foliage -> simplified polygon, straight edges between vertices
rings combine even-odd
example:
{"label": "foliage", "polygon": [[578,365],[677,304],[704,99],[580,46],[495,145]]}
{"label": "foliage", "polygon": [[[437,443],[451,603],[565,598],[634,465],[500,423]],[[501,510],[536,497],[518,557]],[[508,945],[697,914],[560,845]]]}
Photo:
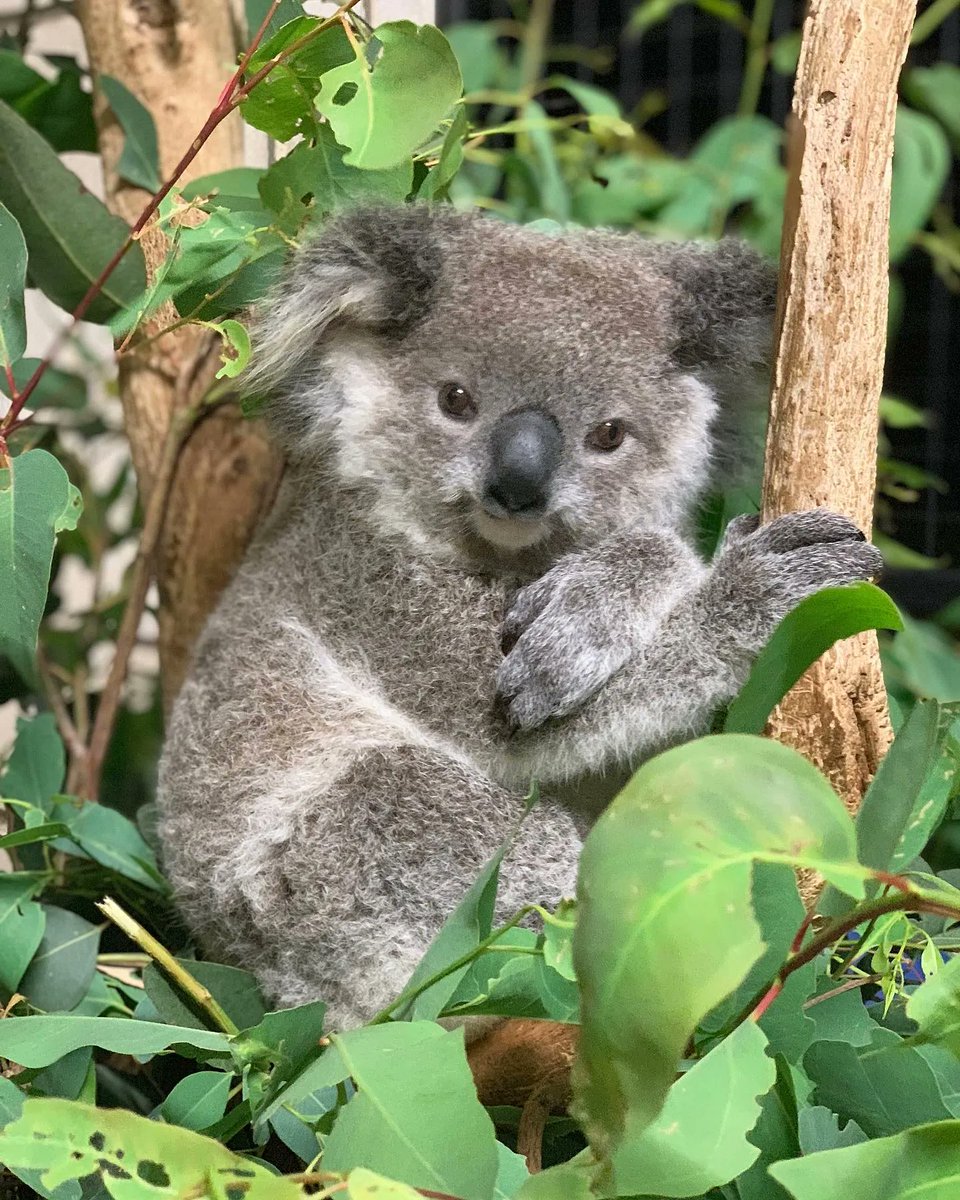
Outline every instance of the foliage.
{"label": "foliage", "polygon": [[[61,615],[51,581],[72,558],[99,577],[140,525],[126,461],[107,480],[92,478],[75,446],[111,436],[113,417],[89,399],[86,377],[26,358],[25,283],[117,332],[122,354],[144,337],[144,319],[172,303],[175,323],[200,322],[223,338],[222,379],[240,376],[251,354],[244,312],[270,285],[287,250],[337,208],[367,200],[428,200],[486,207],[499,219],[608,224],[686,238],[736,231],[772,256],[777,251],[785,186],[781,130],[756,113],[757,68],[788,69],[797,39],[770,42],[760,3],[749,18],[735,0],[700,0],[699,7],[748,36],[748,63],[739,112],[718,122],[683,159],[667,154],[608,93],[544,69],[548,47],[495,22],[440,31],[397,21],[370,31],[346,10],[320,21],[291,1],[246,0],[248,24],[265,32],[216,111],[239,107],[247,123],[293,145],[268,168],[231,170],[161,192],[154,119],[115,79],[99,84],[125,136],[119,174],[155,195],[145,212],[169,238],[169,256],[148,287],[138,244],[57,158],[61,150],[95,148],[91,107],[75,63],[40,74],[10,48],[0,49],[0,356],[10,408],[0,425],[0,700],[17,697],[26,711],[0,779],[9,824],[0,844],[11,865],[0,881],[0,1163],[30,1189],[55,1200],[181,1196],[497,1197],[680,1196],[733,1200],[840,1195],[840,1187],[882,1198],[947,1188],[960,1171],[960,957],[960,785],[960,671],[948,630],[905,619],[870,585],[813,596],[789,616],[713,735],[647,762],[595,826],[584,851],[578,895],[552,913],[530,907],[493,927],[501,851],[472,885],[400,995],[364,1029],[326,1030],[323,1001],[271,1013],[249,973],[192,957],[150,842],[149,778],[159,732],[152,700],[115,712],[90,678],[97,647],[114,636],[131,586],[95,596],[88,612]],[[824,648],[853,630],[900,627],[886,661],[900,728],[855,822],[826,780],[791,751],[758,738],[774,704]],[[532,1177],[515,1151],[515,1114],[483,1110],[471,1085],[462,1032],[441,1029],[435,1017],[532,1016],[581,1026],[572,1121],[545,1146],[547,1170]],[[907,71],[894,166],[893,260],[921,246],[949,276],[957,260],[935,208],[956,142],[957,68],[943,64]],[[97,799],[77,795],[91,701],[113,732],[113,754]],[[795,884],[795,867],[816,868],[829,882],[815,919],[806,918]],[[880,471],[882,494],[899,499],[931,482],[888,460]],[[635,35],[668,18],[680,0],[646,0],[631,25]],[[892,396],[883,411],[891,428],[924,419]],[[718,497],[717,513],[750,505]]]}

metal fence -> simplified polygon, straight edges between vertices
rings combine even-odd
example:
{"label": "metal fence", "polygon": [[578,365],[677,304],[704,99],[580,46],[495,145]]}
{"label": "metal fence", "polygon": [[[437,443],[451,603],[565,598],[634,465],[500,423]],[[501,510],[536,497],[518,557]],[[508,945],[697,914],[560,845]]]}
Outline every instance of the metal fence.
{"label": "metal fence", "polygon": [[[678,7],[667,22],[648,31],[640,41],[623,42],[620,35],[635,6],[630,0],[557,0],[553,40],[613,50],[611,70],[599,75],[579,66],[578,75],[612,89],[629,112],[645,93],[662,90],[670,101],[666,110],[646,127],[670,152],[683,155],[714,121],[736,111],[744,59],[744,41],[736,30],[686,3]],[[935,273],[927,256],[917,249],[902,266],[906,300],[900,330],[889,351],[887,389],[928,411],[930,424],[926,429],[892,431],[893,456],[927,469],[948,483],[948,492],[927,489],[917,504],[895,504],[896,537],[912,548],[930,556],[948,555],[960,566],[960,303]],[[943,60],[960,64],[960,12],[954,12],[931,38],[912,53],[911,61],[920,66]],[[437,6],[439,23],[509,17],[512,13],[506,0],[440,0]],[[792,79],[769,70],[761,96],[760,111],[781,124],[791,103]],[[776,0],[773,24],[774,36],[798,27],[805,5],[797,0]],[[960,175],[956,172],[944,201],[960,210]]]}

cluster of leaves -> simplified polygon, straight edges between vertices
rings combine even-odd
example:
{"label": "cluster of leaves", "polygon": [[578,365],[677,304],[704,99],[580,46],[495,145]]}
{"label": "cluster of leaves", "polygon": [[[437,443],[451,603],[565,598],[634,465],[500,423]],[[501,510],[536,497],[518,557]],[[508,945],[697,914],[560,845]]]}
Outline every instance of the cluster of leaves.
{"label": "cluster of leaves", "polygon": [[[14,869],[0,877],[0,1059],[0,1162],[28,1187],[53,1200],[149,1200],[163,1196],[303,1195],[496,1197],[683,1196],[730,1200],[831,1197],[854,1175],[873,1198],[934,1187],[960,1170],[959,893],[950,833],[960,825],[958,712],[916,694],[956,699],[955,668],[926,627],[908,623],[893,645],[901,730],[855,824],[818,772],[789,751],[756,738],[773,704],[828,644],[859,629],[900,625],[884,596],[868,586],[816,596],[786,621],[726,718],[725,731],[647,763],[594,829],[585,854],[577,904],[492,928],[500,855],[473,884],[402,993],[367,1028],[325,1031],[323,1002],[271,1013],[250,974],[190,956],[152,850],[148,806],[137,824],[114,808],[65,794],[64,748],[51,715],[23,721],[0,783],[11,826],[0,842]],[[770,253],[776,249],[784,180],[780,131],[749,111],[718,125],[684,161],[665,155],[606,93],[541,73],[545,48],[529,41],[510,54],[495,23],[440,32],[396,21],[371,32],[348,17],[325,23],[282,0],[238,83],[237,102],[248,124],[293,147],[268,168],[233,170],[170,189],[156,209],[171,252],[148,288],[140,248],[132,243],[86,313],[134,346],[163,304],[221,334],[227,379],[242,371],[250,350],[240,316],[269,286],[287,249],[334,209],[367,199],[481,204],[505,218],[616,224],[683,236],[716,235],[731,222]],[[77,69],[61,62],[53,81],[10,69],[0,97],[0,362],[15,414],[4,419],[0,483],[0,655],[15,672],[6,694],[43,700],[35,651],[55,553],[74,552],[96,569],[118,542],[115,513],[126,493],[126,470],[92,487],[59,436],[73,407],[95,437],[107,427],[86,411],[84,381],[25,359],[25,282],[74,310],[129,235],[59,162],[57,149],[89,149],[89,99],[68,103]],[[482,1108],[472,1087],[461,1034],[440,1028],[437,1016],[532,1016],[582,1026],[572,1119],[547,1126],[546,1171],[531,1177],[514,1149],[518,1112]],[[945,173],[946,81],[917,73],[898,130],[894,255],[925,237]],[[160,191],[152,118],[116,80],[99,81],[126,137],[120,170],[133,185]],[[47,668],[70,682],[82,707],[86,661],[123,604],[116,596],[71,631],[44,629]],[[816,869],[831,883],[815,922],[805,919],[792,868]],[[551,116],[546,96],[560,88],[578,112]],[[27,394],[40,419],[24,424],[17,404]],[[273,6],[247,0],[253,28]],[[740,6],[710,3],[721,18]]]}
{"label": "cluster of leaves", "polygon": [[[323,1002],[270,1013],[252,976],[236,968],[170,955],[151,933],[168,899],[148,842],[130,821],[104,806],[60,796],[64,753],[48,716],[23,722],[0,784],[18,827],[0,841],[19,868],[0,879],[0,985],[7,996],[0,1051],[11,1067],[0,1083],[0,1163],[42,1197],[67,1200],[106,1194],[121,1200],[189,1196],[436,1195],[474,1200],[612,1197],[825,1198],[856,1175],[863,1195],[893,1198],[955,1178],[960,1165],[960,879],[955,869],[935,874],[918,856],[941,821],[960,804],[960,707],[920,700],[909,713],[854,823],[822,776],[794,751],[737,729],[761,726],[780,693],[762,664],[727,717],[727,731],[667,752],[643,766],[589,834],[576,899],[542,916],[541,933],[520,922],[531,909],[492,929],[501,850],[469,889],[400,995],[365,1028],[326,1031]],[[513,1147],[518,1112],[482,1107],[472,1086],[461,1030],[445,1031],[435,1018],[470,1015],[525,1016],[581,1025],[572,1120],[555,1120],[546,1133],[546,1170],[532,1177]],[[829,631],[822,631],[823,602],[802,606],[782,633],[787,687],[831,635],[893,618],[880,593],[864,584]],[[829,882],[814,920],[805,917],[794,869],[816,870]],[[103,891],[123,898],[96,906],[89,899]],[[97,906],[119,927],[94,923]]]}

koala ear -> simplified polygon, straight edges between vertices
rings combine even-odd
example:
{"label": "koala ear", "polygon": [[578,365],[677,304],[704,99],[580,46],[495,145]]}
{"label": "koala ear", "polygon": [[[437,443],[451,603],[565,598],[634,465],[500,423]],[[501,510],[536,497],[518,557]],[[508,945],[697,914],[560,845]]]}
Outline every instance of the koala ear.
{"label": "koala ear", "polygon": [[777,268],[744,242],[725,238],[717,243],[659,244],[654,249],[656,264],[672,284],[673,356],[679,365],[694,373],[703,372],[714,377],[729,374],[742,377],[747,368],[768,368],[771,354],[777,283]]}
{"label": "koala ear", "polygon": [[439,244],[433,235],[431,210],[425,205],[357,209],[329,221],[320,233],[295,253],[254,321],[252,365],[243,381],[250,392],[273,396],[279,409],[300,396],[305,376],[322,368],[322,346],[328,334],[348,328],[386,337],[399,337],[427,312],[440,269]]}

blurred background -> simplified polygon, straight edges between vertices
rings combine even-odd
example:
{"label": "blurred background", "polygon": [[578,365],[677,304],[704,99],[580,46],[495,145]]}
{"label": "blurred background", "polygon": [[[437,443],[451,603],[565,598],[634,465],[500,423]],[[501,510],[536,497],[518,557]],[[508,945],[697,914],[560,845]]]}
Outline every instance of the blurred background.
{"label": "blurred background", "polygon": [[[789,111],[804,5],[796,0],[650,0],[638,4],[563,0],[442,0],[438,3],[393,0],[365,5],[367,19],[437,19],[461,60],[472,132],[448,198],[459,206],[480,205],[503,219],[617,226],[673,238],[744,236],[773,259],[778,252],[784,191],[783,128]],[[922,0],[902,85],[894,165],[890,335],[878,469],[877,536],[889,566],[885,583],[914,621],[885,647],[885,665],[893,698],[960,698],[960,363],[960,230],[957,226],[960,142],[960,0]],[[85,325],[64,356],[59,408],[48,434],[87,500],[81,528],[60,538],[54,599],[42,639],[57,677],[95,706],[111,652],[141,518],[119,416],[108,331]],[[93,191],[102,188],[83,45],[70,0],[0,0],[0,95],[44,135]],[[162,725],[156,678],[156,621],[148,604],[105,779],[104,798],[130,811],[150,796]],[[36,293],[32,296],[30,354],[40,355],[62,315]],[[0,748],[8,740],[13,716],[30,697],[0,667]],[[247,161],[262,167],[281,149],[247,128]],[[259,0],[230,0],[241,23]],[[22,51],[32,76],[13,68]],[[330,5],[307,3],[309,12],[329,11]]]}

